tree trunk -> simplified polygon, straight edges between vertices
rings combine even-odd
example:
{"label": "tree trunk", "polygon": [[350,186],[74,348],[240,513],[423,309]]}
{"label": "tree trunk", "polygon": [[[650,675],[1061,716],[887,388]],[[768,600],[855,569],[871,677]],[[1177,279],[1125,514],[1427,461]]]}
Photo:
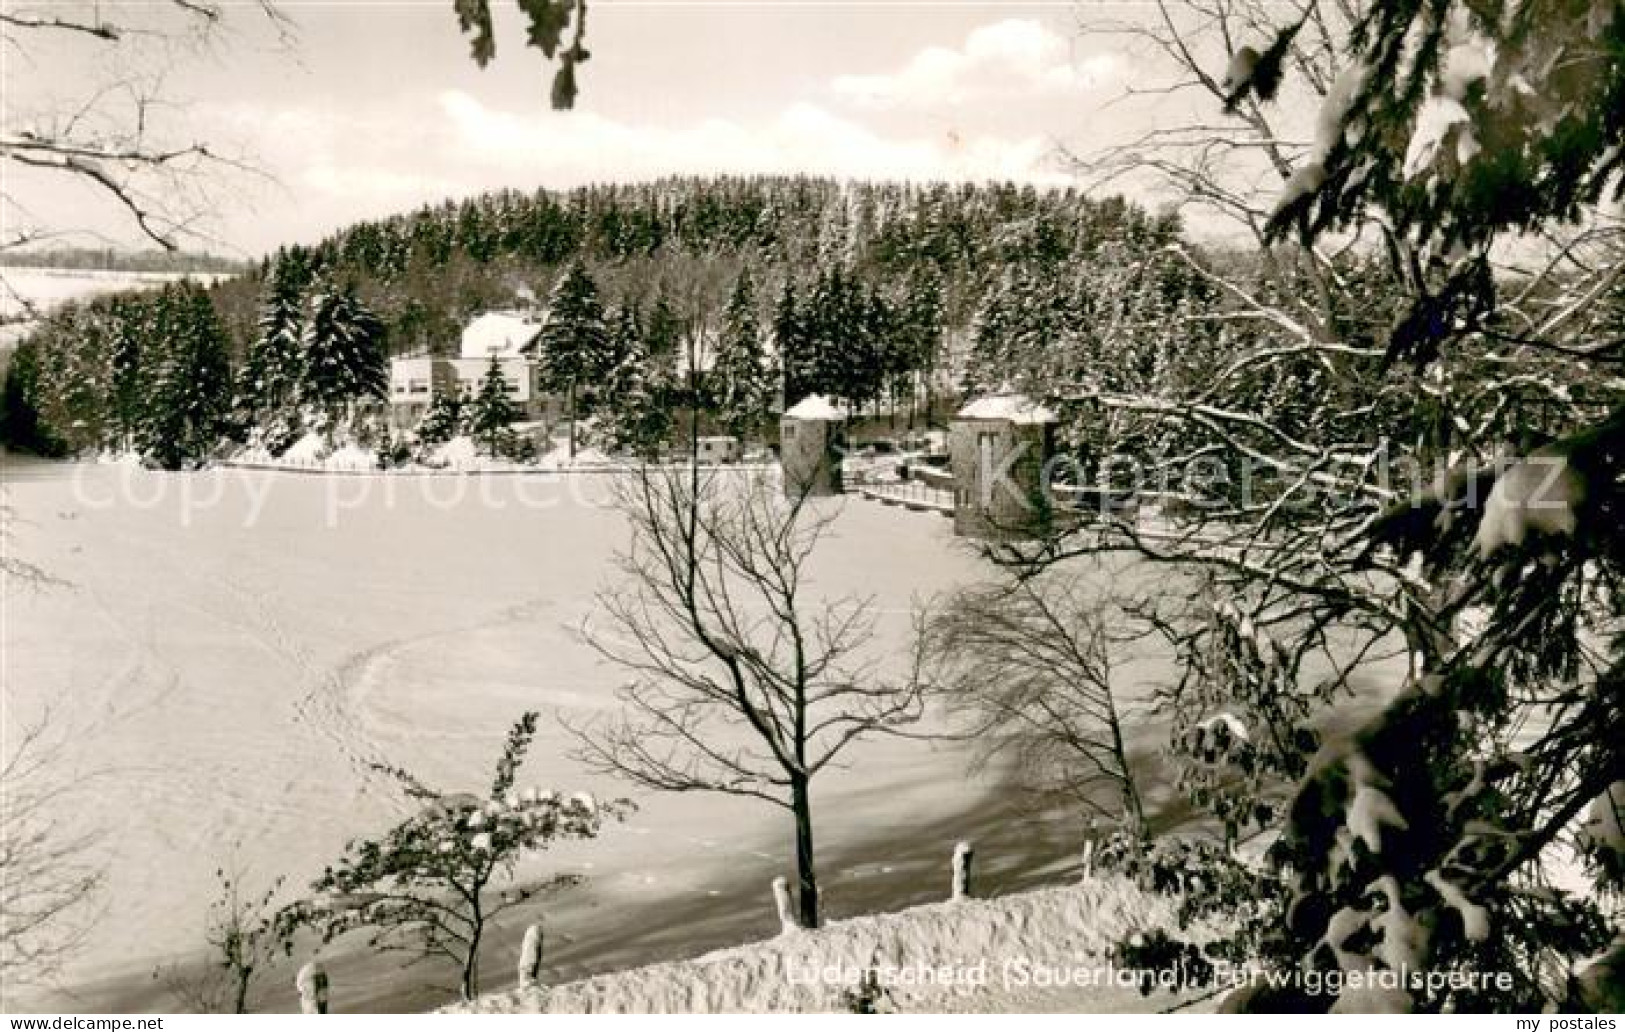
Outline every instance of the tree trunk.
{"label": "tree trunk", "polygon": [[478,991],[478,958],[483,929],[483,919],[476,904],[473,921],[461,977],[460,993],[465,1001],[474,999]]}
{"label": "tree trunk", "polygon": [[248,994],[253,972],[253,968],[240,968],[236,973],[236,983],[233,1013],[240,1015],[247,1014]]}
{"label": "tree trunk", "polygon": [[792,805],[795,823],[798,879],[798,902],[801,924],[805,929],[816,929],[820,926],[818,889],[814,867],[814,851],[812,817],[810,798],[810,784],[806,778],[797,776],[792,779]]}
{"label": "tree trunk", "polygon": [[567,389],[568,448],[569,457],[573,460],[576,455],[577,442],[576,437],[576,390],[575,385],[572,381]]}
{"label": "tree trunk", "polygon": [[1136,846],[1149,840],[1149,829],[1133,772],[1130,766],[1128,752],[1122,735],[1121,722],[1113,700],[1107,699],[1108,723],[1116,759],[1121,769],[1121,788],[1122,802]]}

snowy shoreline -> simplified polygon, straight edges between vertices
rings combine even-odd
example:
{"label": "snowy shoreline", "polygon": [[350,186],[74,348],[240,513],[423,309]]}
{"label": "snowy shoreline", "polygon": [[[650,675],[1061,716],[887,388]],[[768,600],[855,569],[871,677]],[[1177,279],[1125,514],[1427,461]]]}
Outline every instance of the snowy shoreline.
{"label": "snowy shoreline", "polygon": [[[565,465],[500,464],[444,467],[410,465],[380,469],[360,466],[348,467],[340,465],[263,462],[252,460],[223,460],[208,468],[232,469],[312,475],[408,477],[422,476],[531,475],[579,474],[626,474],[645,468],[660,469],[688,469],[688,463],[656,463],[642,464],[624,463]],[[776,464],[758,463],[701,464],[697,467],[703,471],[770,472],[778,468]]]}

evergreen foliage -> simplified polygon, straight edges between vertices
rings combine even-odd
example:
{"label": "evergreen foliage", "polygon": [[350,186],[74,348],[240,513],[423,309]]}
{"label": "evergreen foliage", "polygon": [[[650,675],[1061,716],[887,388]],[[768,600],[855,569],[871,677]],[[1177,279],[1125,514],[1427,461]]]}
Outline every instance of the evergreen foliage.
{"label": "evergreen foliage", "polygon": [[157,346],[143,365],[140,389],[145,411],[135,434],[137,448],[155,464],[170,470],[201,462],[219,443],[226,426],[231,382],[226,332],[204,290],[190,280],[160,290],[151,309]]}
{"label": "evergreen foliage", "polygon": [[[748,274],[783,382],[773,390],[792,404],[811,392],[910,416],[962,366],[967,329],[1008,268],[1044,267],[1058,283],[1078,280],[1088,268],[1154,252],[1178,227],[1121,202],[1021,187],[834,183],[814,178],[669,179],[530,194],[505,191],[351,227],[310,248],[287,248],[247,275],[218,283],[209,291],[243,369],[234,387],[232,437],[246,432],[274,450],[304,434],[307,417],[332,427],[381,387],[384,342],[399,352],[454,353],[461,328],[482,311],[514,306],[516,285],[546,283],[570,288],[554,331],[574,324],[587,353],[608,337],[601,311],[612,304],[638,307],[650,370],[675,370],[688,326],[719,319],[742,272]],[[45,449],[116,447],[131,436],[130,369],[155,342],[148,300],[139,299],[103,333],[82,334],[67,309],[44,320],[12,393],[16,418],[4,422],[12,444]],[[593,358],[572,344],[563,350],[538,344],[537,358],[552,366],[558,392],[578,394],[571,414],[621,418],[601,386],[620,362],[611,352]],[[96,392],[75,394],[57,370],[94,367],[103,378]],[[375,313],[384,333],[337,333],[360,308]],[[661,382],[654,393],[682,409],[695,400]],[[1092,315],[1048,299],[1077,330]],[[113,300],[98,299],[82,307],[105,319]],[[120,350],[112,389],[107,386],[108,349]],[[300,384],[297,404],[284,404],[289,376]],[[287,354],[293,327],[300,330],[298,359]],[[710,406],[720,403],[714,382],[705,386]],[[741,416],[715,412],[725,424]]]}
{"label": "evergreen foliage", "polygon": [[334,421],[350,414],[359,402],[383,400],[388,386],[383,323],[358,297],[354,285],[336,286],[329,280],[318,280],[312,290],[303,335],[302,373],[299,392],[301,401]]}
{"label": "evergreen foliage", "polygon": [[469,433],[478,442],[484,445],[488,455],[495,458],[513,455],[516,443],[516,435],[511,425],[520,418],[521,412],[512,397],[512,388],[504,372],[500,358],[493,355],[474,395],[468,402],[466,420]]}
{"label": "evergreen foliage", "polygon": [[610,349],[619,358],[606,379],[600,429],[604,444],[612,451],[626,453],[650,460],[658,459],[662,449],[671,439],[674,423],[671,403],[672,385],[664,363],[651,357],[635,308],[623,307],[613,316]]}
{"label": "evergreen foliage", "polygon": [[369,929],[374,947],[402,950],[456,965],[462,998],[472,1000],[480,985],[479,961],[484,937],[493,920],[541,891],[579,880],[567,875],[540,882],[511,884],[499,894],[493,886],[512,879],[518,861],[559,841],[595,838],[605,819],[619,819],[628,807],[622,802],[601,803],[582,792],[569,795],[518,787],[517,777],[536,733],[537,714],[528,712],[511,728],[487,794],[433,791],[404,769],[378,767],[397,781],[418,810],[377,838],[352,841],[341,858],[311,884],[312,897],[287,907],[280,919],[284,924],[314,926],[327,942],[352,930]]}
{"label": "evergreen foliage", "polygon": [[569,423],[570,451],[573,456],[577,445],[577,420],[582,410],[590,411],[597,386],[608,372],[613,360],[603,307],[596,284],[584,264],[578,261],[572,265],[556,287],[551,297],[548,321],[537,342],[543,381],[551,388],[565,395]]}
{"label": "evergreen foliage", "polygon": [[305,296],[311,277],[308,261],[298,248],[278,253],[264,288],[257,325],[257,335],[249,345],[238,383],[238,408],[250,423],[261,423],[284,414],[297,405],[304,376],[305,344]]}
{"label": "evergreen foliage", "polygon": [[420,445],[430,446],[444,444],[463,432],[468,423],[467,415],[461,392],[453,390],[436,390],[426,411],[416,428],[416,438]]}
{"label": "evergreen foliage", "polygon": [[777,374],[770,364],[763,346],[763,336],[757,312],[754,283],[747,269],[738,280],[724,315],[713,368],[710,395],[719,417],[728,432],[744,442],[760,433],[777,395]]}

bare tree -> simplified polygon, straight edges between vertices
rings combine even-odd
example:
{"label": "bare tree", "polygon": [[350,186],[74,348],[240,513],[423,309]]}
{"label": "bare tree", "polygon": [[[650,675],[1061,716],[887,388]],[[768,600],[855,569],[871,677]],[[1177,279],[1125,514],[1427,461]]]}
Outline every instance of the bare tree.
{"label": "bare tree", "polygon": [[1127,631],[1110,604],[1085,591],[1067,571],[1049,571],[1039,576],[964,589],[931,621],[928,629],[932,682],[957,711],[972,718],[966,735],[979,744],[983,761],[1010,759],[1019,780],[1040,799],[1075,805],[1092,818],[1120,822],[1137,841],[1147,834],[1145,813],[1124,736],[1124,722],[1136,712],[1125,705],[1114,677],[1113,650]]}
{"label": "bare tree", "polygon": [[210,905],[205,935],[209,953],[201,970],[191,970],[179,963],[154,970],[154,977],[195,1013],[250,1013],[250,995],[256,983],[277,960],[291,948],[291,928],[273,905],[284,880],[276,877],[261,893],[245,895],[241,871],[217,868],[218,895]]}
{"label": "bare tree", "polygon": [[800,923],[816,928],[820,921],[811,785],[856,742],[877,733],[900,732],[922,714],[924,699],[918,651],[903,672],[888,671],[872,652],[878,618],[871,599],[849,596],[828,601],[811,593],[808,565],[836,515],[797,498],[782,498],[774,481],[751,472],[705,473],[693,466],[644,468],[621,485],[619,503],[631,522],[632,544],[618,559],[626,581],[598,596],[605,623],[586,629],[592,647],[633,677],[620,692],[622,715],[576,728],[580,756],[589,766],[658,791],[720,793],[756,799],[787,810],[793,819]]}
{"label": "bare tree", "polygon": [[[205,51],[227,37],[230,5],[222,0],[157,0],[151,3],[106,4],[87,0],[7,3],[0,13],[0,45],[7,53],[5,84],[9,101],[0,108],[0,161],[11,169],[0,197],[6,227],[0,251],[65,232],[65,226],[49,227],[39,209],[42,197],[78,190],[123,212],[142,238],[166,250],[176,250],[186,238],[205,238],[205,219],[215,208],[221,175],[251,169],[243,158],[191,136],[174,113],[181,100],[166,89],[166,76],[180,55]],[[271,0],[255,0],[252,6],[281,42],[290,39],[292,25]],[[58,71],[51,91],[29,89],[47,66]],[[63,95],[64,79],[72,82],[75,93]]]}
{"label": "bare tree", "polygon": [[48,734],[50,725],[48,716],[24,730],[15,742],[6,744],[8,753],[0,770],[0,1000],[17,989],[46,983],[59,973],[67,960],[85,943],[99,914],[99,898],[105,872],[96,857],[97,835],[71,829],[62,818],[76,785],[53,761],[58,745]]}

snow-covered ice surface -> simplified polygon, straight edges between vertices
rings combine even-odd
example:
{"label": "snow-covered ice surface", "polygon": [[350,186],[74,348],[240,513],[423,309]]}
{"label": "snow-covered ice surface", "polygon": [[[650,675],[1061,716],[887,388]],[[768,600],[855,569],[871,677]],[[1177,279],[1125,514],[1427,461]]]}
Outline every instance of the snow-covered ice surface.
{"label": "snow-covered ice surface", "polygon": [[[544,724],[522,781],[619,796],[623,785],[584,776],[566,754],[570,742],[551,717],[610,708],[619,676],[574,637],[599,588],[613,583],[606,561],[625,536],[602,477],[305,477],[236,469],[170,475],[121,464],[42,465],[8,458],[3,471],[16,553],[68,584],[59,588],[9,588],[4,633],[7,741],[46,707],[65,742],[57,770],[80,783],[67,808],[69,821],[100,832],[109,875],[103,919],[66,979],[80,1008],[154,1006],[153,964],[198,949],[216,867],[240,865],[250,882],[286,874],[289,887],[302,886],[355,835],[380,831],[405,812],[401,796],[369,766],[398,763],[440,788],[482,791],[506,729],[525,708],[541,708]],[[560,924],[562,955],[620,921],[663,908],[690,923],[644,937],[621,963],[721,944],[734,932],[700,933],[709,899],[761,894],[761,918],[771,921],[768,881],[791,868],[780,814],[742,800],[670,795],[641,799],[642,810],[595,842],[546,854],[540,869],[586,873],[585,887],[540,905]],[[924,855],[944,872],[953,842],[969,833],[955,820],[993,796],[994,785],[969,780],[960,747],[894,740],[855,751],[849,769],[830,772],[817,791],[820,856],[857,855],[877,839]],[[875,593],[891,642],[907,635],[912,601],[981,574],[980,560],[953,543],[946,522],[849,499],[815,566],[815,591]],[[889,874],[883,859],[867,857],[825,872],[834,910]],[[403,978],[393,960],[335,983],[337,1000],[364,978],[372,1005],[383,1006]],[[502,933],[518,939],[527,917]]]}
{"label": "snow-covered ice surface", "polygon": [[901,1011],[1009,1013],[1054,1011],[1100,1013],[1164,1009],[1178,1000],[1162,989],[1147,997],[1116,979],[1108,965],[1108,947],[1135,931],[1177,925],[1174,901],[1146,894],[1124,879],[1107,876],[1074,886],[1048,888],[991,900],[970,899],[833,922],[814,933],[796,932],[682,961],[658,964],[553,986],[489,994],[470,1004],[447,1008],[449,1012],[530,1013],[816,1012],[842,1010],[841,991],[853,973],[872,969],[886,985],[885,1006]]}

